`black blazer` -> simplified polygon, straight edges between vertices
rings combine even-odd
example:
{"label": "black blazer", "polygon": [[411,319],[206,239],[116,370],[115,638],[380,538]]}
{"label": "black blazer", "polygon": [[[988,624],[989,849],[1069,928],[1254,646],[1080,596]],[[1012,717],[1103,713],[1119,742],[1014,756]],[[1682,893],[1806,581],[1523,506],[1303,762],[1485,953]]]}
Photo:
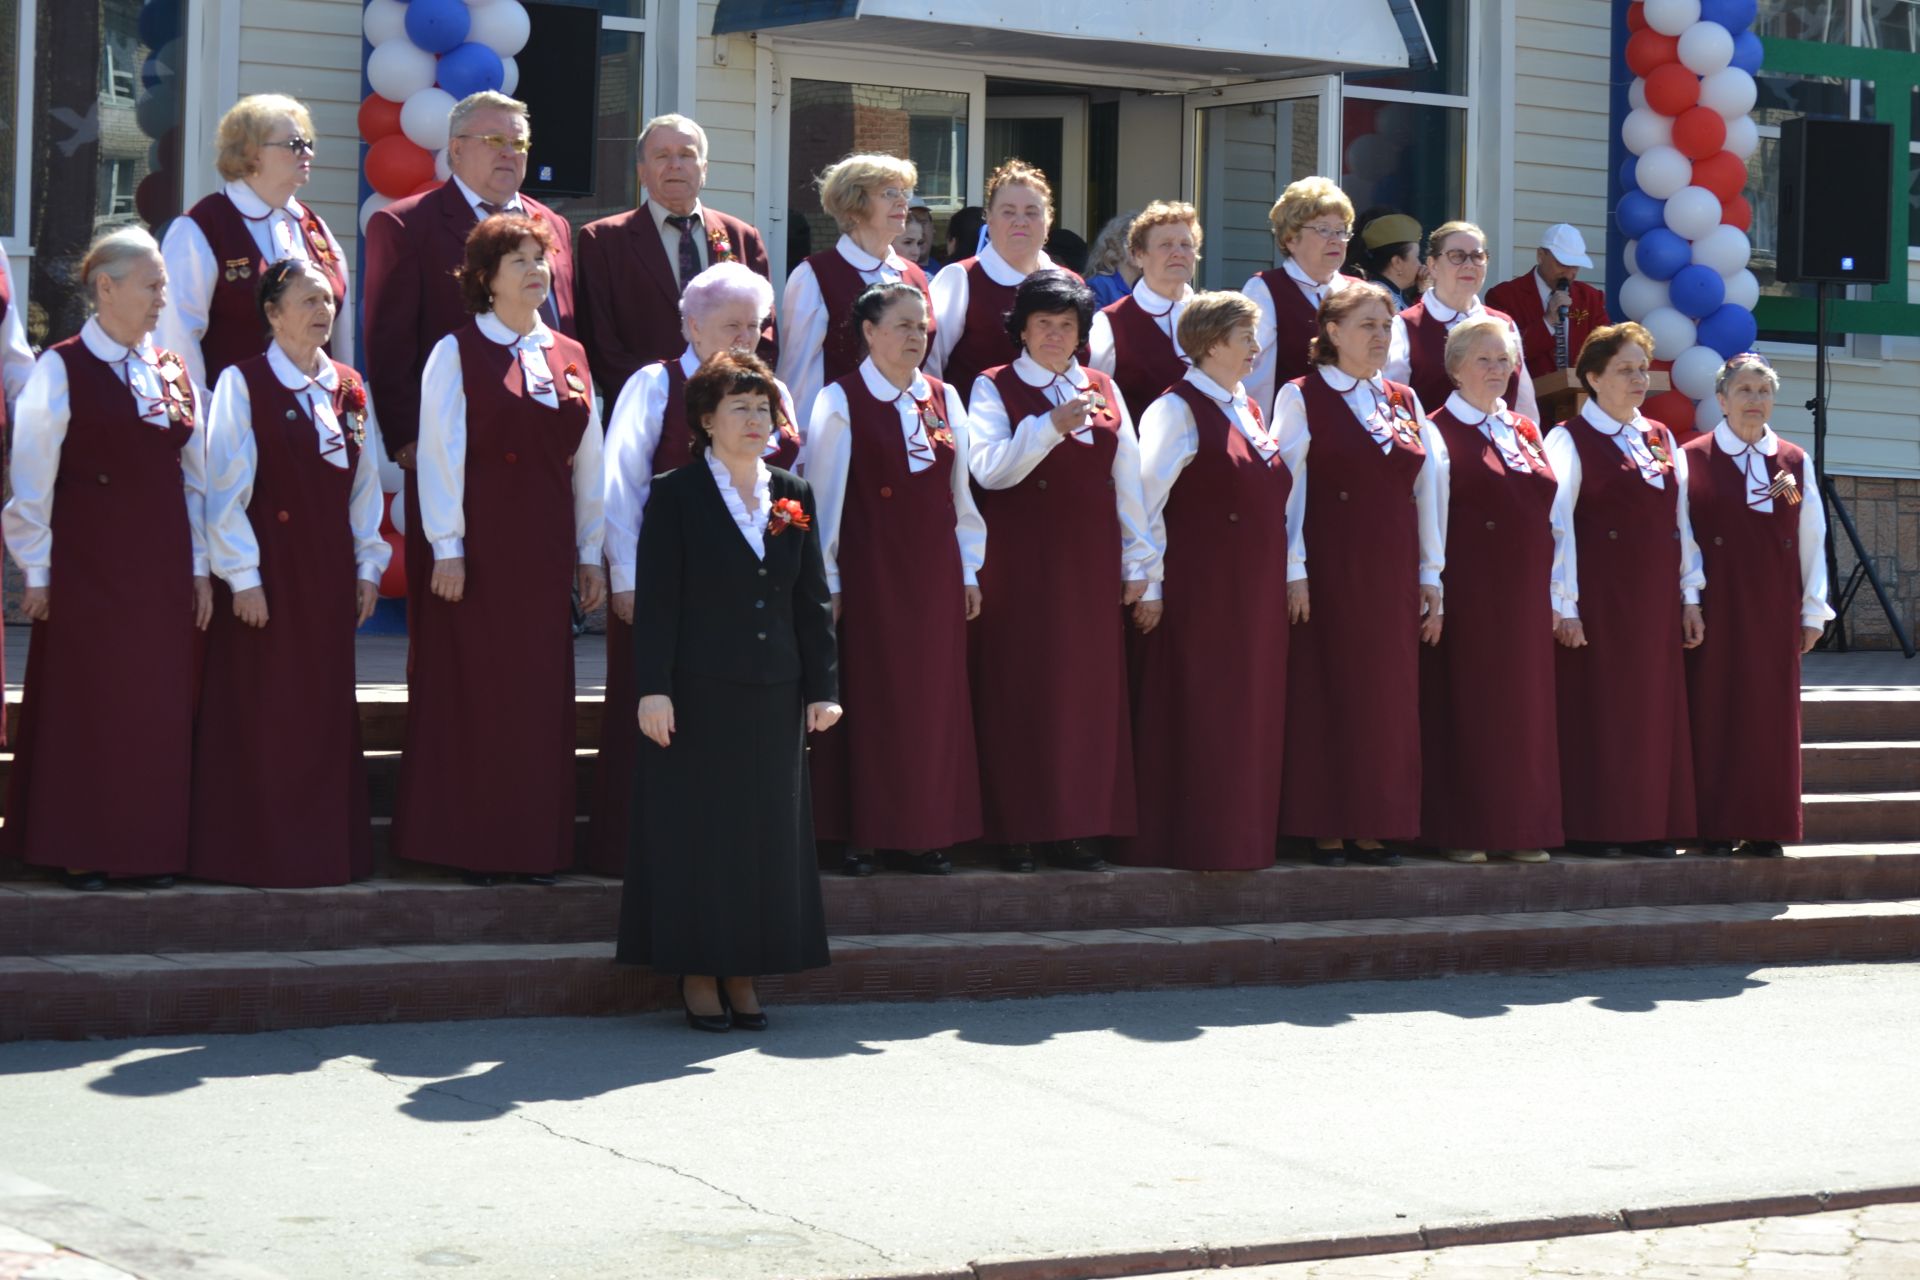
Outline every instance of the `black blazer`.
{"label": "black blazer", "polygon": [[[799,680],[806,703],[838,700],[836,641],[818,531],[791,528],[765,537],[766,560],[758,559],[736,526],[704,456],[654,480],[646,507],[637,550],[634,614],[638,695],[672,694],[676,671],[739,684],[773,684]],[[771,499],[798,499],[810,518],[816,516],[810,486],[786,470],[771,467]]]}

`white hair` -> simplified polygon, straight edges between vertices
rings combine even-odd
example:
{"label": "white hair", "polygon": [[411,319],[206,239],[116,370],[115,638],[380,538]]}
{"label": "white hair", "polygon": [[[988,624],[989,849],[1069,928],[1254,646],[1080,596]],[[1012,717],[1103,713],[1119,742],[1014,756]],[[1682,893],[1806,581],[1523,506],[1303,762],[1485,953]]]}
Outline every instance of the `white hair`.
{"label": "white hair", "polygon": [[125,278],[135,264],[143,260],[161,260],[160,246],[148,231],[136,225],[128,225],[105,233],[95,239],[82,262],[80,276],[84,287],[91,292],[102,275],[116,282]]}
{"label": "white hair", "polygon": [[722,308],[735,302],[750,302],[755,308],[755,315],[763,321],[773,308],[774,292],[771,282],[741,263],[729,261],[716,264],[702,271],[687,284],[681,299],[682,316],[686,319],[701,323]]}
{"label": "white hair", "polygon": [[499,109],[515,114],[530,123],[530,112],[527,104],[497,91],[486,90],[472,94],[456,103],[449,113],[449,136],[457,136],[464,128],[469,119],[480,110]]}
{"label": "white hair", "polygon": [[1743,352],[1736,355],[1726,361],[1716,374],[1714,389],[1716,395],[1723,395],[1734,379],[1742,373],[1751,372],[1759,373],[1767,382],[1771,392],[1777,393],[1780,387],[1779,373],[1762,357],[1752,352]]}
{"label": "white hair", "polygon": [[698,157],[703,163],[708,159],[709,145],[707,135],[702,126],[689,117],[678,113],[667,113],[648,120],[644,125],[635,143],[635,158],[637,162],[643,159],[647,137],[657,128],[664,128],[690,135],[694,138]]}

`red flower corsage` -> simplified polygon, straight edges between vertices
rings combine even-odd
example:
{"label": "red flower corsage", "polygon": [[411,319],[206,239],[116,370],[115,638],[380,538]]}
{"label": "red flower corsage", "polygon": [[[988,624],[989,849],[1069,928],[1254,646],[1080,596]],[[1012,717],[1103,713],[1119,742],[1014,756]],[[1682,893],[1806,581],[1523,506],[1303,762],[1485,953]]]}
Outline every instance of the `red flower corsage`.
{"label": "red flower corsage", "polygon": [[707,225],[706,230],[709,249],[709,264],[713,265],[734,260],[734,254],[730,240],[724,228],[716,225]]}
{"label": "red flower corsage", "polygon": [[345,418],[349,433],[356,445],[364,445],[368,399],[363,385],[351,376],[346,376],[341,379],[338,394],[338,408]]}
{"label": "red flower corsage", "polygon": [[778,535],[790,526],[805,532],[811,528],[811,520],[797,499],[782,498],[772,502],[769,514],[767,532],[769,536]]}
{"label": "red flower corsage", "polygon": [[587,393],[587,384],[579,369],[578,365],[571,363],[564,369],[563,380],[569,392],[576,397],[584,398]]}

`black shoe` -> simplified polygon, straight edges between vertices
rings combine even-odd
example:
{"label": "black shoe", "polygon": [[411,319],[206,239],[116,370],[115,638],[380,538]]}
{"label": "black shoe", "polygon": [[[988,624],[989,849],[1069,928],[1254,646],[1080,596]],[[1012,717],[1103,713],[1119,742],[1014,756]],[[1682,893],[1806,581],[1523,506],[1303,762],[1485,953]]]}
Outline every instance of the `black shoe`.
{"label": "black shoe", "polygon": [[764,1011],[749,1014],[734,1009],[722,983],[718,988],[720,1000],[733,1028],[750,1031],[765,1031],[770,1023]]}
{"label": "black shoe", "polygon": [[553,886],[557,884],[558,875],[549,873],[531,873],[515,875],[514,879],[520,883],[537,886]]}
{"label": "black shoe", "polygon": [[63,884],[70,889],[83,892],[95,892],[105,890],[108,885],[106,876],[99,872],[62,872],[60,877]]}
{"label": "black shoe", "polygon": [[1344,867],[1348,865],[1348,860],[1343,848],[1334,848],[1328,849],[1316,848],[1311,855],[1311,860],[1316,865],[1324,867]]}
{"label": "black shoe", "polygon": [[1037,861],[1031,844],[1021,843],[1004,846],[999,862],[1002,870],[1018,873],[1031,873],[1037,870]]}
{"label": "black shoe", "polygon": [[1704,844],[1701,851],[1705,856],[1722,857],[1730,856],[1736,851],[1733,842],[1721,841],[1709,841]]}
{"label": "black shoe", "polygon": [[844,850],[841,870],[843,875],[859,878],[871,877],[878,867],[874,852],[870,849],[849,846]]}
{"label": "black shoe", "polygon": [[1050,864],[1069,870],[1088,871],[1099,870],[1106,865],[1094,841],[1082,839],[1072,839],[1052,843],[1047,846],[1047,859]]}
{"label": "black shoe", "polygon": [[683,976],[680,981],[680,993],[686,1018],[689,1028],[710,1033],[722,1033],[728,1031],[732,1025],[732,1020],[726,1011],[724,994],[721,995],[722,1013],[715,1015],[706,1015],[695,1013],[686,1003],[686,981]]}
{"label": "black shoe", "polygon": [[471,872],[462,872],[462,879],[467,885],[477,887],[493,887],[499,883],[499,876],[490,874]]}
{"label": "black shoe", "polygon": [[175,887],[176,881],[176,876],[172,874],[164,874],[155,876],[138,878],[131,883],[145,889],[164,890]]}
{"label": "black shoe", "polygon": [[1569,841],[1566,847],[1566,852],[1606,858],[1619,858],[1625,856],[1625,848],[1619,844],[1588,841]]}
{"label": "black shoe", "polygon": [[952,872],[953,866],[951,859],[944,849],[928,849],[915,851],[888,851],[887,862],[890,868],[909,871],[916,874],[944,876]]}
{"label": "black shoe", "polygon": [[1663,859],[1670,859],[1679,857],[1679,850],[1674,844],[1657,841],[1638,842],[1632,846],[1632,851],[1640,856]]}
{"label": "black shoe", "polygon": [[1746,841],[1739,848],[1739,853],[1751,856],[1771,858],[1778,858],[1786,856],[1782,843],[1771,841]]}
{"label": "black shoe", "polygon": [[1348,856],[1350,860],[1369,866],[1390,867],[1402,865],[1402,856],[1386,847],[1367,849],[1348,843]]}

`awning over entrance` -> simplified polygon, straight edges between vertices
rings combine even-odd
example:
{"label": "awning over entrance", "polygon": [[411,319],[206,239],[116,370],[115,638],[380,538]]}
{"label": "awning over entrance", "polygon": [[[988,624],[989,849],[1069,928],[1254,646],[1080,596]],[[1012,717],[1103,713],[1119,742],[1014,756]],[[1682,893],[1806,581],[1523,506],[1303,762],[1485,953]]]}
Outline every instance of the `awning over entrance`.
{"label": "awning over entrance", "polygon": [[926,0],[719,0],[714,35],[773,29],[797,39],[892,48],[919,54],[961,54],[1013,63],[1070,61],[1086,65],[1212,80],[1290,75],[1338,69],[1427,67],[1434,56],[1413,0],[1342,0],[1338,3],[1311,3],[1304,0],[1191,0],[1181,5],[1162,0],[976,0],[964,5],[931,6]]}

